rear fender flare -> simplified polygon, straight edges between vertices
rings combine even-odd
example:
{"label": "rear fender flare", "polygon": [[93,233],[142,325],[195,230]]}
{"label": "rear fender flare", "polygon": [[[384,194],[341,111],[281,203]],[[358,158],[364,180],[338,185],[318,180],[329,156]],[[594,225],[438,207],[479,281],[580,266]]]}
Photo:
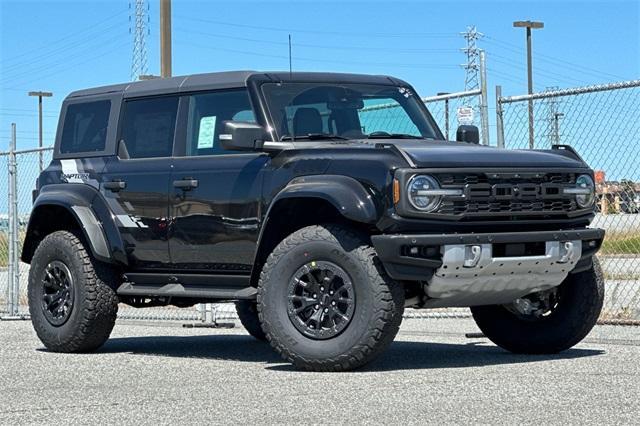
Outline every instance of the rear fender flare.
{"label": "rear fender flare", "polygon": [[[28,247],[31,238],[38,238],[32,231],[37,225],[35,221],[42,220],[37,212],[49,206],[57,206],[66,209],[75,219],[79,225],[93,255],[97,259],[104,262],[128,264],[125,248],[118,229],[106,202],[98,190],[91,186],[83,184],[67,184],[53,184],[44,186],[35,201],[27,230],[24,247]],[[26,254],[23,250],[22,258],[26,262]]]}

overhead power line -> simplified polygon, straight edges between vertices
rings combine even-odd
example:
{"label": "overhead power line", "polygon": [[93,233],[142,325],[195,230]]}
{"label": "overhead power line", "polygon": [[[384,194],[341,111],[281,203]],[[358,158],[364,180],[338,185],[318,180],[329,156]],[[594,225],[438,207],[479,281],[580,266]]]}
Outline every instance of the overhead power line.
{"label": "overhead power line", "polygon": [[[448,49],[444,48],[412,48],[390,47],[363,46],[343,45],[326,45],[303,43],[296,42],[294,46],[334,50],[373,51],[385,51],[397,53],[399,52],[410,53],[428,53],[441,52],[452,53],[460,51],[453,48]],[[212,33],[199,31],[189,30],[179,28],[174,31],[182,33],[209,36],[209,37],[265,44],[284,46],[288,45],[288,41],[280,41],[252,38],[233,36],[225,34]]]}
{"label": "overhead power line", "polygon": [[[338,59],[334,60],[294,56],[292,59],[299,61],[317,63],[333,63],[359,65],[382,66],[393,66],[405,68],[448,69],[457,69],[457,65],[443,64],[409,64],[392,62],[394,63],[384,63],[364,61],[353,61]],[[258,52],[223,48],[221,47],[200,45],[190,42],[184,42],[177,40],[176,43],[204,49],[224,52],[235,53],[254,56],[274,58],[277,59],[289,59],[288,55],[281,55],[269,54]]]}
{"label": "overhead power line", "polygon": [[2,58],[0,61],[3,65],[7,63],[23,57],[30,57],[33,53],[46,51],[47,52],[51,50],[55,45],[79,35],[84,35],[88,32],[91,33],[97,30],[104,31],[104,29],[98,29],[99,26],[127,12],[127,10],[122,10],[112,15],[111,15],[104,19],[94,23],[80,30],[68,34],[58,39],[52,41],[48,41],[43,45],[37,48],[26,50],[15,56],[8,58]]}
{"label": "overhead power line", "polygon": [[[622,80],[626,79],[625,77],[595,69],[582,64],[579,64],[559,58],[547,54],[537,53],[534,54],[535,59],[552,64],[559,67],[562,67],[583,73],[598,77],[614,78]],[[495,37],[486,36],[485,42],[493,45],[502,49],[516,53],[522,53],[525,49],[515,44],[494,38]]]}
{"label": "overhead power line", "polygon": [[31,77],[43,73],[49,74],[52,68],[67,64],[75,59],[82,58],[85,54],[89,54],[98,51],[103,47],[113,45],[114,42],[120,39],[126,38],[126,34],[123,32],[106,40],[100,40],[94,44],[86,46],[79,50],[69,51],[68,54],[58,56],[55,61],[40,63],[38,67],[29,69],[22,69],[12,73],[3,73],[0,79],[0,84],[12,82],[17,79],[20,80],[26,77]]}
{"label": "overhead power line", "polygon": [[[128,41],[127,43],[119,44],[110,49],[101,52],[88,58],[83,58],[79,61],[64,61],[56,65],[65,65],[57,71],[49,72],[36,78],[32,78],[27,75],[25,79],[17,81],[16,84],[21,85],[29,84],[54,76],[71,68],[77,68],[77,67],[85,64],[89,64],[97,60],[102,59],[115,52],[122,51],[123,48],[129,45]],[[14,87],[3,87],[2,90],[17,90],[17,87],[13,86]]]}
{"label": "overhead power line", "polygon": [[267,31],[271,31],[285,33],[298,33],[321,34],[347,36],[367,38],[372,37],[422,37],[445,38],[456,38],[459,36],[455,33],[378,33],[366,31],[358,32],[343,32],[335,31],[315,30],[303,28],[294,29],[252,25],[236,23],[192,17],[177,14],[177,18],[219,25]]}

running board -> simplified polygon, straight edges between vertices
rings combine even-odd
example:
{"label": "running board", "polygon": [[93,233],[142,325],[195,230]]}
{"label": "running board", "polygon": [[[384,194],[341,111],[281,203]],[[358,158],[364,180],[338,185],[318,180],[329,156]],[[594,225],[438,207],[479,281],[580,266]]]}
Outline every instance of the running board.
{"label": "running board", "polygon": [[225,300],[256,299],[257,289],[249,285],[249,276],[226,275],[182,274],[140,273],[128,273],[125,278],[125,282],[118,287],[116,293],[121,296],[166,297]]}

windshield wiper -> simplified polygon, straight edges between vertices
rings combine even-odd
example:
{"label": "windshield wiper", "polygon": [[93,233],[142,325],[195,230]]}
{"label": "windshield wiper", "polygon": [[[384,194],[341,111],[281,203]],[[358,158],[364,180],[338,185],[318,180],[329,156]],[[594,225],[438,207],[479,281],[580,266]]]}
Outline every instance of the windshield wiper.
{"label": "windshield wiper", "polygon": [[390,133],[381,131],[379,132],[374,132],[366,136],[369,139],[424,139],[424,137],[414,135],[398,133]]}
{"label": "windshield wiper", "polygon": [[[301,139],[308,140],[336,140],[334,139],[343,140],[349,140],[347,138],[333,134],[325,133],[309,133],[305,135],[296,135],[295,140]],[[283,135],[280,139],[281,141],[294,140],[293,136],[287,135]]]}

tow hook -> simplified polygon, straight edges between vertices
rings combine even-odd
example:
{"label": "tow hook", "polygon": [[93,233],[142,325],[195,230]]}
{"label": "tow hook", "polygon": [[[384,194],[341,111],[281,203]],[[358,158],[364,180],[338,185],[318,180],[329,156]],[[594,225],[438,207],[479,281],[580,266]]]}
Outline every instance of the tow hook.
{"label": "tow hook", "polygon": [[562,242],[560,243],[559,252],[560,257],[557,262],[560,263],[565,263],[569,261],[574,248],[574,244],[570,241],[565,241],[567,242]]}
{"label": "tow hook", "polygon": [[481,254],[482,249],[480,245],[466,245],[465,248],[465,257],[463,267],[468,268],[472,268],[476,266],[480,260]]}

